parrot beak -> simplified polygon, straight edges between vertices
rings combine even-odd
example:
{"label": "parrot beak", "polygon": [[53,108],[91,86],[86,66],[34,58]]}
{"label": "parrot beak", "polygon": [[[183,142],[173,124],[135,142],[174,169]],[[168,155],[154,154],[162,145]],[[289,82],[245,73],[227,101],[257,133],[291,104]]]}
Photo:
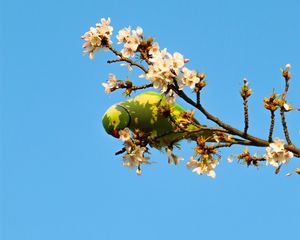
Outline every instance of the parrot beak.
{"label": "parrot beak", "polygon": [[119,138],[120,137],[119,132],[119,130],[118,129],[114,129],[112,132],[112,136],[116,138]]}

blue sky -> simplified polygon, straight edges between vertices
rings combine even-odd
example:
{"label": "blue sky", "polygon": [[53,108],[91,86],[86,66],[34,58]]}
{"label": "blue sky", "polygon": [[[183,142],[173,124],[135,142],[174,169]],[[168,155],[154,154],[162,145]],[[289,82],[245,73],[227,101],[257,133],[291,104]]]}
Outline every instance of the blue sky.
{"label": "blue sky", "polygon": [[[280,175],[274,175],[272,167],[248,168],[237,163],[227,165],[226,156],[232,153],[239,153],[243,148],[237,147],[222,151],[224,158],[216,170],[218,177],[214,180],[205,176],[199,176],[187,170],[183,164],[177,167],[168,165],[165,156],[154,150],[151,159],[160,163],[145,167],[141,177],[122,167],[121,159],[113,154],[122,147],[120,142],[105,134],[100,121],[103,113],[110,105],[123,99],[117,92],[106,96],[101,85],[110,72],[125,77],[129,74],[117,65],[107,65],[105,61],[113,55],[99,53],[92,62],[82,53],[80,36],[103,17],[111,17],[115,32],[122,27],[140,25],[144,30],[145,34],[155,36],[161,47],[167,47],[170,52],[178,51],[191,60],[188,67],[207,73],[208,85],[202,101],[209,111],[236,127],[243,128],[242,103],[238,92],[244,76],[248,79],[255,92],[249,101],[250,133],[266,139],[270,114],[262,108],[262,98],[269,95],[274,87],[279,93],[284,87],[279,68],[289,62],[292,66],[292,79],[288,100],[299,108],[300,66],[299,1],[143,1],[74,1],[0,0],[1,33],[0,44],[0,105],[1,109],[0,170],[0,240],[97,239],[189,239],[193,238],[226,239],[295,239],[299,234],[299,217],[300,209],[299,176],[286,177],[285,173],[292,171],[300,165],[298,159],[293,159]],[[287,117],[290,131],[295,145],[300,145],[299,112],[291,112]],[[192,154],[191,145],[183,143],[183,150],[177,153],[188,159]],[[283,137],[280,125],[276,125],[277,137]],[[201,115],[197,115],[201,122],[209,123]]]}

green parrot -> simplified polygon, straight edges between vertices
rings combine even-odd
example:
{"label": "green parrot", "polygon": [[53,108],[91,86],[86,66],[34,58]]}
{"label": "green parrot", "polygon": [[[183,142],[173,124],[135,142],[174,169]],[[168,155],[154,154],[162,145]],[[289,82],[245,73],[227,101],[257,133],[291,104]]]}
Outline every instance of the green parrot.
{"label": "green parrot", "polygon": [[[102,120],[103,126],[106,132],[114,137],[119,138],[119,131],[128,128],[133,132],[138,129],[149,136],[150,142],[149,140],[150,146],[160,149],[163,147],[171,147],[177,144],[182,138],[194,139],[200,136],[203,136],[207,138],[212,138],[214,132],[207,130],[196,131],[198,133],[189,133],[181,131],[177,124],[174,122],[178,123],[186,121],[184,114],[188,112],[177,103],[168,104],[166,99],[163,95],[153,92],[144,92],[135,97],[111,106],[104,114]],[[199,129],[200,124],[197,120],[193,118],[192,123],[189,123],[184,127],[190,131]],[[160,109],[169,109],[169,116],[166,116]]]}

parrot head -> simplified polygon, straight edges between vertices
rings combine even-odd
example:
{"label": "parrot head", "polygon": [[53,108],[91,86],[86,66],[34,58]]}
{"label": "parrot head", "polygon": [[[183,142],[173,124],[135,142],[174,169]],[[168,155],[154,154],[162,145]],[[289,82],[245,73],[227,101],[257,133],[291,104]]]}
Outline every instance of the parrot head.
{"label": "parrot head", "polygon": [[127,109],[124,107],[120,105],[113,105],[107,110],[103,116],[102,121],[103,126],[106,132],[116,138],[119,138],[119,131],[129,126],[130,122],[130,115]]}

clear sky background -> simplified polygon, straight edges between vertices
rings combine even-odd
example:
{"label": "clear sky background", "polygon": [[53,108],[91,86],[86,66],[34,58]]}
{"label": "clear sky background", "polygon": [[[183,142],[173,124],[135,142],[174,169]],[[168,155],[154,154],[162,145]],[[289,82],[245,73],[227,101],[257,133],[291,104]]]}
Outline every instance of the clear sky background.
{"label": "clear sky background", "polygon": [[[57,240],[174,239],[296,239],[299,235],[300,193],[299,189],[300,177],[295,174],[286,178],[286,173],[300,166],[299,159],[293,159],[288,166],[284,166],[280,175],[274,175],[274,168],[263,166],[258,169],[236,163],[228,164],[226,158],[229,154],[242,152],[243,147],[222,150],[224,157],[216,171],[218,177],[214,180],[205,176],[199,176],[186,169],[185,162],[178,166],[168,165],[166,157],[157,151],[152,151],[152,160],[159,163],[144,167],[142,177],[122,166],[121,157],[113,154],[122,147],[120,142],[105,134],[101,124],[101,116],[110,105],[123,99],[118,92],[106,96],[101,85],[111,71],[121,77],[131,76],[117,65],[107,65],[105,61],[113,56],[109,54],[98,54],[93,61],[82,55],[80,36],[103,17],[110,17],[115,30],[113,40],[116,44],[115,35],[120,28],[141,26],[147,36],[155,36],[161,47],[167,47],[170,52],[178,51],[191,60],[187,67],[205,72],[209,81],[202,101],[210,112],[236,127],[243,128],[242,102],[239,95],[239,90],[244,77],[248,78],[255,93],[249,100],[250,133],[267,139],[269,114],[262,106],[262,98],[269,95],[274,87],[279,93],[284,87],[279,68],[292,63],[291,89],[287,99],[296,106],[300,108],[300,57],[299,45],[300,1],[187,1],[76,1],[0,0],[1,34],[0,43],[0,105],[1,109],[0,176],[0,240]],[[295,145],[300,145],[299,112],[291,112],[287,117],[290,131]],[[192,154],[193,145],[183,143],[183,150],[176,152],[187,160]],[[283,137],[280,125],[276,125],[276,136]],[[211,125],[201,115],[197,115],[200,121]],[[259,149],[259,153],[264,153],[264,149]]]}

